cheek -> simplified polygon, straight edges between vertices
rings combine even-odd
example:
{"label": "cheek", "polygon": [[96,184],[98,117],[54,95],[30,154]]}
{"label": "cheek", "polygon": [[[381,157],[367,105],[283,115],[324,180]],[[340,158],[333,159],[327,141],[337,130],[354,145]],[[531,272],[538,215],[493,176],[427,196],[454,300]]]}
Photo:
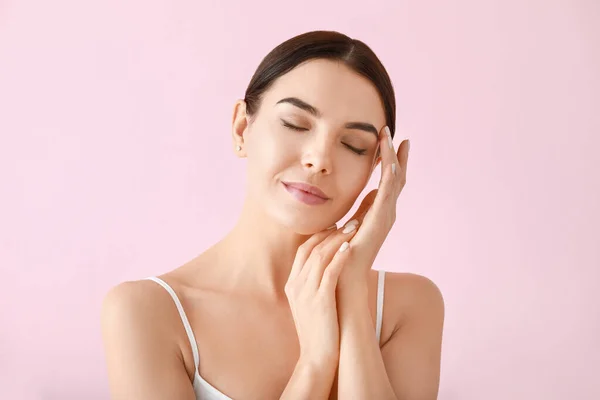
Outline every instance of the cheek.
{"label": "cheek", "polygon": [[344,168],[340,170],[337,179],[339,186],[340,193],[343,193],[344,201],[345,203],[349,202],[353,203],[355,200],[365,187],[368,182],[370,167],[365,164],[353,162],[355,163],[346,163]]}
{"label": "cheek", "polygon": [[290,156],[290,144],[285,139],[285,135],[281,135],[274,127],[266,125],[255,127],[252,133],[252,137],[248,144],[248,152],[247,167],[254,174],[260,174],[264,180],[265,174],[274,174],[280,171],[284,167],[289,160]]}

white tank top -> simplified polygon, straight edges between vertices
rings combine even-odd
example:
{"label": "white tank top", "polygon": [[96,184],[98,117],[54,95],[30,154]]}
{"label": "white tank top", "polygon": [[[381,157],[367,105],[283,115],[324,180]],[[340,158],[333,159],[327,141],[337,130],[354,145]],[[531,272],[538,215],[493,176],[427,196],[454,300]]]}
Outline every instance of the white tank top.
{"label": "white tank top", "polygon": [[[155,277],[148,277],[147,279],[158,283],[170,294],[178,310],[190,343],[192,351],[195,368],[193,383],[193,387],[195,394],[196,400],[233,400],[218,390],[204,379],[200,375],[198,370],[199,360],[199,356],[197,344],[191,327],[181,303],[174,290],[165,282],[159,278]],[[382,319],[384,291],[385,271],[378,271],[378,277],[377,300],[376,329],[376,335],[378,342],[380,342]]]}

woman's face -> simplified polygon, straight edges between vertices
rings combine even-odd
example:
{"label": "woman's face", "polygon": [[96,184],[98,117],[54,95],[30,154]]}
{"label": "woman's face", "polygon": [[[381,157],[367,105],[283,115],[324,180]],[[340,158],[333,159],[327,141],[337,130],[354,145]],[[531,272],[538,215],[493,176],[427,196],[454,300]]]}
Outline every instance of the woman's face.
{"label": "woman's face", "polygon": [[[263,208],[263,212],[300,234],[312,234],[329,226],[341,219],[350,209],[368,181],[377,161],[378,133],[385,124],[384,108],[377,91],[371,82],[340,63],[327,60],[310,60],[277,79],[263,96],[260,107],[253,120],[243,132],[243,150],[247,157],[249,195],[256,206]],[[294,183],[304,183],[318,187],[326,196],[326,200],[319,200],[293,188]]]}

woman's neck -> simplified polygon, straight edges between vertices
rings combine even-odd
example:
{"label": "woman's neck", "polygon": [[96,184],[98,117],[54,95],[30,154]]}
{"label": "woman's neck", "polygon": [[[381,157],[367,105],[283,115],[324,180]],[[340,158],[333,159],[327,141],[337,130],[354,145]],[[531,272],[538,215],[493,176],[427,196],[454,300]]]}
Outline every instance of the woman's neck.
{"label": "woman's neck", "polygon": [[286,283],[298,248],[308,237],[296,233],[291,229],[275,222],[272,217],[265,214],[260,207],[253,207],[249,205],[244,207],[237,223],[233,229],[217,244],[212,249],[213,254],[219,261],[224,270],[219,272],[220,276],[228,281],[222,285],[238,292],[248,292],[271,299],[279,300],[285,298],[284,288]]}

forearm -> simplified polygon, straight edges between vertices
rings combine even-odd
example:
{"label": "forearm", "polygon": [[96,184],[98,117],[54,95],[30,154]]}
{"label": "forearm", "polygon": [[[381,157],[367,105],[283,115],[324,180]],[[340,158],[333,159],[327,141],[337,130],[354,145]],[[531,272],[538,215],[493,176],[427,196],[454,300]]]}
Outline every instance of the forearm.
{"label": "forearm", "polygon": [[335,365],[332,366],[322,365],[303,360],[299,360],[289,381],[285,389],[280,398],[282,400],[301,400],[324,399],[328,399],[335,374]]}
{"label": "forearm", "polygon": [[353,290],[348,297],[339,299],[338,309],[340,324],[340,355],[338,375],[338,399],[343,400],[351,399],[364,400],[370,399],[395,400],[395,395],[387,375],[385,367],[375,333],[367,300],[367,291],[365,287],[365,290]]}

